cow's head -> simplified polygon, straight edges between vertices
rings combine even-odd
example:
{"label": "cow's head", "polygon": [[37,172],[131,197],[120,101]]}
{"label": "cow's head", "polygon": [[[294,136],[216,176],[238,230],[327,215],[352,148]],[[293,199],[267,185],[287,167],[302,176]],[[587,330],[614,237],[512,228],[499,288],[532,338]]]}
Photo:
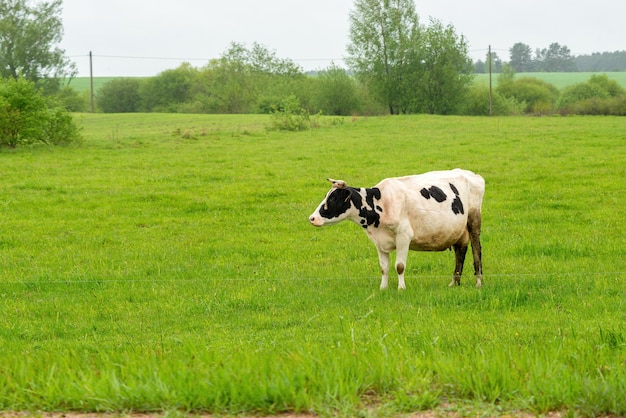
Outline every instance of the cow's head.
{"label": "cow's head", "polygon": [[318,207],[309,218],[310,223],[314,226],[318,227],[326,225],[332,225],[344,220],[348,217],[350,208],[352,207],[352,192],[345,182],[341,180],[334,180],[329,178],[328,181],[332,182],[332,187]]}

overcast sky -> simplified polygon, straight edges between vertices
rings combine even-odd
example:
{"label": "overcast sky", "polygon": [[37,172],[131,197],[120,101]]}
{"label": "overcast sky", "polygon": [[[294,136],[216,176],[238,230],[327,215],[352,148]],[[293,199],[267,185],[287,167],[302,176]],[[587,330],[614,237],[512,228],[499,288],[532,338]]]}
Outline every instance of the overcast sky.
{"label": "overcast sky", "polygon": [[[60,46],[78,66],[80,76],[89,76],[89,51],[93,52],[94,76],[151,76],[187,61],[196,67],[202,67],[209,59],[220,57],[233,41],[250,46],[256,41],[275,53],[278,57],[291,59],[307,70],[324,69],[332,62],[343,65],[349,30],[348,16],[353,4],[353,0],[116,0],[63,0],[64,38]],[[484,59],[489,44],[502,59],[508,60],[508,50],[515,43],[522,42],[534,49],[548,47],[553,41],[569,47],[573,55],[607,51],[626,50],[626,0],[526,0],[522,1],[486,0],[416,0],[416,10],[423,25],[432,17],[452,26],[468,40],[472,59]]]}

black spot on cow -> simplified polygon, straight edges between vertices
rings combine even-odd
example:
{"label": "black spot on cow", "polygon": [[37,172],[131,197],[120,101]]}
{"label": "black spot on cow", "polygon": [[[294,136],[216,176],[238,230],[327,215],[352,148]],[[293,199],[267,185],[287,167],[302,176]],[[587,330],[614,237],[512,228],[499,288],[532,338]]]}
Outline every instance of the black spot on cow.
{"label": "black spot on cow", "polygon": [[366,205],[362,204],[361,196],[358,190],[355,190],[357,196],[360,204],[355,206],[359,209],[359,214],[361,218],[361,225],[365,228],[371,225],[378,227],[380,223],[380,212],[382,212],[382,208],[374,203],[374,199],[381,199],[381,194],[380,189],[376,188],[365,188],[365,195]]}
{"label": "black spot on cow", "polygon": [[464,214],[464,208],[461,200],[459,196],[456,196],[452,203],[451,207],[454,214]]}
{"label": "black spot on cow", "polygon": [[443,190],[436,186],[432,186],[428,189],[424,188],[420,190],[420,192],[423,197],[427,199],[434,198],[437,202],[441,203],[447,199],[447,195],[443,192]]}
{"label": "black spot on cow", "polygon": [[464,214],[464,209],[463,204],[460,198],[458,190],[452,183],[449,183],[451,189],[456,196],[452,203],[451,208],[454,214]]}

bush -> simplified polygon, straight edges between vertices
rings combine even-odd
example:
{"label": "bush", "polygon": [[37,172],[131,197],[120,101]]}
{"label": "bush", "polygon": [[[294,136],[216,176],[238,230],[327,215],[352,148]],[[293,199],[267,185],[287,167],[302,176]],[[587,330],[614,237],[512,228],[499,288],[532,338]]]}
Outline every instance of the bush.
{"label": "bush", "polygon": [[[464,115],[479,116],[489,116],[489,87],[481,84],[476,84],[471,87],[466,95],[463,106],[461,106],[460,113]],[[513,98],[506,98],[494,90],[492,93],[492,115],[515,115],[523,113],[526,106],[525,102],[519,103]]]}
{"label": "bush", "polygon": [[114,79],[104,84],[98,91],[96,97],[96,103],[99,109],[106,113],[117,113],[138,112],[140,107],[141,97],[139,93],[141,80],[134,78],[121,78],[119,79]]}
{"label": "bush", "polygon": [[610,80],[604,73],[603,75],[593,75],[587,82],[575,84],[564,89],[559,100],[558,106],[562,114],[566,114],[571,113],[576,114],[599,115],[623,115],[626,113],[624,107],[626,100],[626,91],[614,80]]}
{"label": "bush", "polygon": [[80,93],[68,86],[62,88],[55,94],[53,96],[56,101],[69,112],[87,112],[90,108],[90,94],[87,90]]}
{"label": "bush", "polygon": [[0,79],[0,145],[15,147],[19,145],[27,145],[39,142],[50,144],[65,144],[80,140],[79,130],[67,110],[47,99],[36,89],[34,84],[24,79]]}
{"label": "bush", "polygon": [[610,80],[606,74],[599,75],[592,75],[587,83],[595,85],[606,91],[610,97],[617,97],[621,96],[626,95],[626,90],[618,84],[616,80]]}
{"label": "bush", "polygon": [[141,111],[152,112],[156,112],[175,113],[179,111],[179,105],[187,103],[193,99],[192,90],[194,77],[195,78],[199,72],[188,63],[184,63],[175,69],[165,70],[156,76],[146,79],[140,84],[139,93],[141,97]]}
{"label": "bush", "polygon": [[568,109],[562,113],[571,113],[581,115],[603,115],[626,116],[626,94],[625,96],[606,98],[607,99],[597,98],[597,97],[579,101],[569,106]]}
{"label": "bush", "polygon": [[360,107],[358,96],[356,81],[343,69],[338,67],[333,64],[327,69],[318,73],[316,93],[315,100],[316,108],[326,115],[347,116],[357,113]]}
{"label": "bush", "polygon": [[577,102],[585,101],[591,99],[605,99],[609,98],[608,92],[598,85],[587,82],[579,83],[566,87],[563,91],[559,100],[558,107],[562,110],[570,113]]}
{"label": "bush", "polygon": [[282,100],[279,106],[273,110],[271,121],[268,130],[300,131],[310,129],[312,122],[308,110],[302,108],[298,99],[295,95],[290,95]]}
{"label": "bush", "polygon": [[557,88],[553,85],[542,80],[532,77],[524,77],[516,80],[497,84],[496,91],[503,96],[509,98],[513,98],[516,102],[527,104],[523,112],[530,113],[536,113],[540,114],[551,113],[553,109],[559,93]]}

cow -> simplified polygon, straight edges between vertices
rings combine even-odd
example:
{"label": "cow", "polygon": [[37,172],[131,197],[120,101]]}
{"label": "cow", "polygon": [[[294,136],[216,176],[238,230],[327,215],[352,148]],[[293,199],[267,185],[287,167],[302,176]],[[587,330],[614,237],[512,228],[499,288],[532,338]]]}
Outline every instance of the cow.
{"label": "cow", "polygon": [[384,179],[371,188],[361,188],[349,187],[344,180],[327,179],[332,183],[332,187],[318,207],[309,217],[310,224],[316,227],[336,224],[348,218],[363,228],[376,247],[382,274],[380,289],[387,289],[391,251],[396,250],[395,268],[398,275],[398,289],[406,289],[404,276],[408,251],[442,251],[453,247],[455,255],[455,271],[449,286],[460,285],[465,256],[470,242],[473,256],[476,287],[482,287],[482,253],[480,240],[481,226],[481,210],[485,187],[484,178],[468,170],[458,169],[428,172],[423,174]]}

